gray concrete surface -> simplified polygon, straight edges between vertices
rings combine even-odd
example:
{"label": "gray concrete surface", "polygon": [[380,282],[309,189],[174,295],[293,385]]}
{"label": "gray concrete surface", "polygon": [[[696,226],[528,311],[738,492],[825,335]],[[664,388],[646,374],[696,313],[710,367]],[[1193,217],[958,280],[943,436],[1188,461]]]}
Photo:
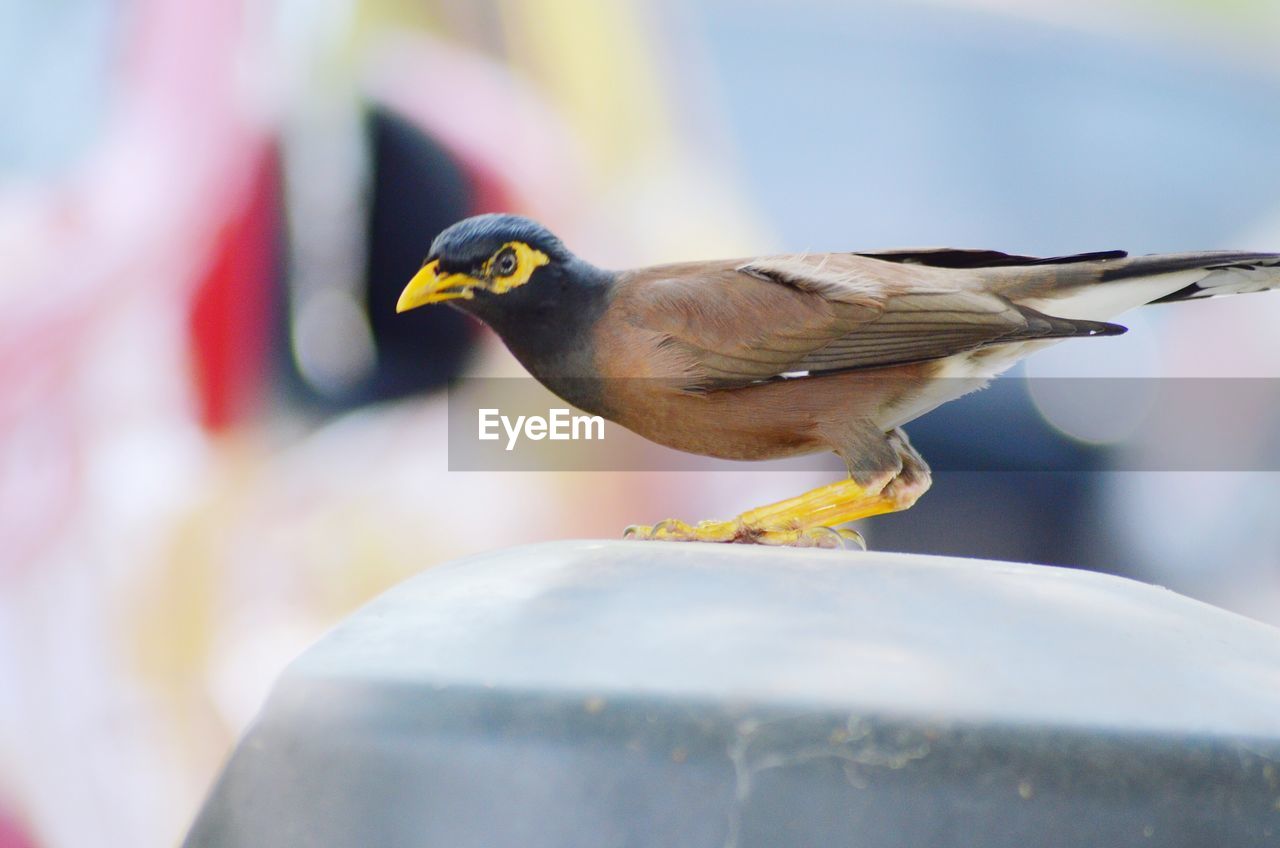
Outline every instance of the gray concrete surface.
{"label": "gray concrete surface", "polygon": [[889,554],[582,540],[517,548],[435,567],[402,584],[350,617],[290,667],[228,764],[192,830],[187,845],[586,846],[936,846],[1265,845],[1280,841],[1280,631],[1152,586],[1094,573],[1006,563]]}

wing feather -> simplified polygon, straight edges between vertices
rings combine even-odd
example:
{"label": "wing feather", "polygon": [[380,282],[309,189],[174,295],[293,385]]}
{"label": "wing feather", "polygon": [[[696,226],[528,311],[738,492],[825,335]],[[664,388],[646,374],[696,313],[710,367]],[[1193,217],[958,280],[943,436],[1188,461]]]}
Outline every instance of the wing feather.
{"label": "wing feather", "polygon": [[676,349],[687,363],[690,390],[733,388],[803,372],[807,379],[834,372],[926,361],[1005,342],[1106,332],[1111,325],[1053,319],[979,287],[958,285],[951,270],[848,253],[760,259],[741,264],[708,264],[652,269],[653,277],[630,282],[627,309],[630,322],[660,334],[664,346]]}

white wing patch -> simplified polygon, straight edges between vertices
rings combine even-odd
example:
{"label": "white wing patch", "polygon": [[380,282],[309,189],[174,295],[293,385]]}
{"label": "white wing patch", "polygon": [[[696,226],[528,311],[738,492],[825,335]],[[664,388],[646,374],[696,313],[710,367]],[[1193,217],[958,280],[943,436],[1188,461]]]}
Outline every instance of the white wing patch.
{"label": "white wing patch", "polygon": [[1214,272],[1198,269],[1086,286],[1066,290],[1058,294],[1034,298],[1018,299],[1018,303],[1049,315],[1067,319],[1105,321],[1203,280]]}

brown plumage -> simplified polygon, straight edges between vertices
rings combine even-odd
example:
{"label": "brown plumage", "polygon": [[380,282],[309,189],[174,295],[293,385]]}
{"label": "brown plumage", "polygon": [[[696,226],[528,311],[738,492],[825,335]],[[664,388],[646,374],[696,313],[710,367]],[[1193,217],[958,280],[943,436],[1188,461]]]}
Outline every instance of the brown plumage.
{"label": "brown plumage", "polygon": [[979,386],[1030,352],[1062,339],[1124,333],[1107,319],[1137,305],[1280,287],[1280,254],[1221,252],[1130,257],[1119,251],[1042,259],[985,251],[938,249],[784,256],[668,265],[621,272],[603,272],[572,255],[554,236],[532,222],[511,216],[483,216],[456,224],[437,239],[422,273],[405,289],[400,309],[445,299],[489,322],[533,375],[566,400],[671,448],[728,459],[768,459],[831,450],[846,460],[852,480],[722,522],[691,527],[675,521],[637,531],[643,537],[823,544],[850,534],[828,530],[844,520],[907,507],[928,487],[928,469],[899,428],[916,417]]}

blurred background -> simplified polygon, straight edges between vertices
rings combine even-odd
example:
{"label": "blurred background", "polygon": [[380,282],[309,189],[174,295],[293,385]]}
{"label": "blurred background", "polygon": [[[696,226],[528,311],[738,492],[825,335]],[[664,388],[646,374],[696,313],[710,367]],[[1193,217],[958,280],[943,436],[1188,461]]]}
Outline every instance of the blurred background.
{"label": "blurred background", "polygon": [[[581,255],[607,267],[783,251],[946,245],[1048,255],[1093,250],[1280,249],[1280,5],[1271,0],[969,0],[884,4],[807,0],[48,0],[0,4],[0,847],[171,846],[181,837],[217,768],[283,665],[347,612],[406,575],[462,554],[548,538],[616,537],[627,523],[723,516],[831,479],[806,473],[448,473],[443,435],[447,381],[464,374],[520,374],[493,336],[449,309],[394,315],[393,302],[439,230],[469,213],[507,209],[540,218]],[[874,548],[1018,559],[1105,570],[1156,582],[1262,620],[1280,624],[1280,474],[1110,471],[1139,449],[1142,417],[1158,407],[1138,397],[1130,427],[1099,433],[1016,378],[945,408],[907,428],[927,458],[955,468],[974,455],[994,472],[943,472],[917,508],[864,527]],[[1129,336],[1059,345],[1025,367],[1031,376],[1280,377],[1280,294],[1148,309],[1128,316]],[[1274,432],[1276,421],[1223,408],[1246,433]],[[1080,472],[1026,473],[1042,457]]]}

